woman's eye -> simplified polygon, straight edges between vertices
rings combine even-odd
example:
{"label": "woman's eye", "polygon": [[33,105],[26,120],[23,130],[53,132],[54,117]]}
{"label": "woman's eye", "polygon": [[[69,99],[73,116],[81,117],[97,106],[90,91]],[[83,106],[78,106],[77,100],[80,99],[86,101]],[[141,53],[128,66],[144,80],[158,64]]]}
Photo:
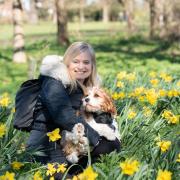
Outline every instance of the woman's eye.
{"label": "woman's eye", "polygon": [[73,63],[78,63],[78,61],[74,60],[73,59]]}
{"label": "woman's eye", "polygon": [[90,64],[90,62],[89,61],[85,61],[84,64]]}

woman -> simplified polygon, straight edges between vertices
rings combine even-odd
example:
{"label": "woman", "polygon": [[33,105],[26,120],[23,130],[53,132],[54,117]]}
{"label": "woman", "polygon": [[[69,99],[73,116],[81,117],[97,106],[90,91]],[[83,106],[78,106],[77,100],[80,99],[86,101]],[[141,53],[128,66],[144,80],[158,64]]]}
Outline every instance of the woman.
{"label": "woman", "polygon": [[[97,157],[101,154],[109,153],[115,150],[120,151],[120,144],[118,140],[112,141],[108,141],[104,138],[100,137],[98,133],[87,124],[81,115],[76,115],[81,105],[81,100],[83,96],[83,87],[95,86],[99,83],[97,74],[96,67],[95,55],[93,49],[89,44],[82,42],[75,42],[67,49],[64,55],[63,60],[63,64],[60,57],[54,55],[45,57],[42,63],[40,70],[41,91],[39,97],[36,107],[35,112],[35,121],[26,147],[30,150],[37,150],[43,152],[43,156],[38,155],[34,156],[36,160],[44,164],[49,162],[68,163],[64,155],[58,142],[50,142],[47,136],[47,132],[50,132],[59,127],[61,131],[66,130],[71,131],[74,125],[79,122],[84,124],[85,128],[85,133],[89,140],[90,146],[94,147],[92,153],[91,151],[92,160],[96,160]],[[79,164],[86,164],[87,159],[82,159]]]}

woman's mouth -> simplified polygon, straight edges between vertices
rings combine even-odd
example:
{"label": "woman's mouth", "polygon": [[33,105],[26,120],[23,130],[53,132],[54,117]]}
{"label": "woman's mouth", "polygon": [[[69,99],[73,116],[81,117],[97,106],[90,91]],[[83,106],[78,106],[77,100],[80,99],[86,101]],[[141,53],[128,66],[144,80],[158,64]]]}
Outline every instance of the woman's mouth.
{"label": "woman's mouth", "polygon": [[86,73],[86,71],[75,71],[75,73],[80,74],[80,75]]}

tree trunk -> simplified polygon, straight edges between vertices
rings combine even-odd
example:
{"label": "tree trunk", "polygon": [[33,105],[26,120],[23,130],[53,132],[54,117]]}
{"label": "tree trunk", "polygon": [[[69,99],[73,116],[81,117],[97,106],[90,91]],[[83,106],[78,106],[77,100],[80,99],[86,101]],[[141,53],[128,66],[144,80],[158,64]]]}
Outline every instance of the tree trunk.
{"label": "tree trunk", "polygon": [[24,34],[22,24],[23,24],[22,15],[22,5],[20,0],[13,0],[13,17],[14,33],[14,50],[13,61],[19,63],[25,63],[27,60],[26,55],[24,51]]}
{"label": "tree trunk", "polygon": [[36,0],[30,0],[30,8],[31,6],[30,10],[31,8],[30,13],[30,19],[29,19],[32,24],[37,24],[38,22],[38,18],[39,20],[38,15],[36,4],[37,3]]}
{"label": "tree trunk", "polygon": [[163,9],[161,8],[162,4],[158,3],[161,1],[157,0],[151,0],[149,1],[150,11],[150,36],[151,38],[155,38],[155,37],[159,36],[160,28],[163,24],[164,18],[160,9]]}
{"label": "tree trunk", "polygon": [[67,12],[65,6],[65,0],[56,0],[56,2],[55,0],[56,4],[57,20],[57,33],[58,43],[61,45],[69,45],[69,41],[67,29]]}
{"label": "tree trunk", "polygon": [[80,0],[80,13],[79,11],[80,15],[80,23],[84,23],[85,22],[84,11],[84,7],[85,1],[84,0]]}
{"label": "tree trunk", "polygon": [[105,23],[109,22],[109,0],[103,0],[103,15],[102,13],[103,17],[103,22]]}
{"label": "tree trunk", "polygon": [[133,1],[135,0],[125,0],[124,3],[125,12],[127,20],[127,22],[128,32],[131,33],[133,32],[135,28],[134,19],[134,3]]}

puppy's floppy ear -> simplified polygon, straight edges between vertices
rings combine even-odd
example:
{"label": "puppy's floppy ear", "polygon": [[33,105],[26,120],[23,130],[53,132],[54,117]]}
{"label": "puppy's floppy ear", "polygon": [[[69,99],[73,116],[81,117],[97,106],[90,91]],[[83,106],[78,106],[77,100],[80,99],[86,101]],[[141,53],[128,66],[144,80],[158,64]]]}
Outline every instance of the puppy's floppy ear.
{"label": "puppy's floppy ear", "polygon": [[105,112],[109,112],[113,118],[115,118],[117,114],[117,111],[115,106],[113,102],[113,100],[109,94],[104,90],[102,90],[103,97],[105,102],[104,103],[103,107],[102,108]]}

